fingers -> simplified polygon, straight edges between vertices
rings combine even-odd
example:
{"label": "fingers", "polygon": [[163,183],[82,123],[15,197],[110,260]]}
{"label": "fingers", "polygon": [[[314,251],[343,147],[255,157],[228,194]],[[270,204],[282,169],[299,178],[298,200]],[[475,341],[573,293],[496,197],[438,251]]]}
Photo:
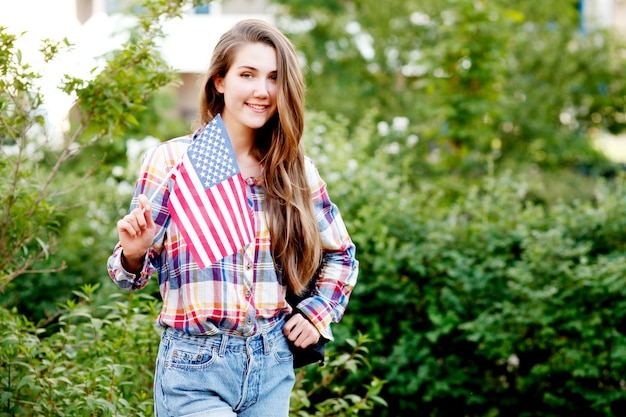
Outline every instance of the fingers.
{"label": "fingers", "polygon": [[151,215],[150,203],[146,196],[142,194],[138,198],[138,206],[120,220],[117,224],[119,233],[124,232],[134,238],[142,235],[142,232],[148,228],[154,226],[154,222]]}
{"label": "fingers", "polygon": [[151,212],[151,205],[149,199],[144,195],[142,194],[138,196],[138,208],[143,212],[145,222],[147,227],[150,227],[154,226],[154,223]]}
{"label": "fingers", "polygon": [[300,314],[294,314],[287,322],[284,327],[283,331],[289,340],[293,342],[296,347],[304,348],[319,341],[320,336],[319,332],[312,323],[311,323],[304,317]]}
{"label": "fingers", "polygon": [[136,261],[144,256],[146,252],[152,244],[157,228],[152,218],[150,202],[144,194],[138,197],[138,206],[117,222],[117,227],[120,241],[125,258],[130,262]]}
{"label": "fingers", "polygon": [[[117,226],[119,233],[125,232],[129,236],[133,238],[141,236],[142,228],[139,220],[136,216],[131,213],[125,216],[120,220],[118,221]],[[143,228],[145,228],[145,220],[144,224]]]}

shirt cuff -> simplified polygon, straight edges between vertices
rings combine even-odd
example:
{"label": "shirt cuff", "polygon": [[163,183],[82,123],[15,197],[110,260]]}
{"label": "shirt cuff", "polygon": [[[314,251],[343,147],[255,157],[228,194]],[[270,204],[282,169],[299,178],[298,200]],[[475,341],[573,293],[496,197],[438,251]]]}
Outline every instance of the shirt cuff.
{"label": "shirt cuff", "polygon": [[120,246],[109,259],[109,274],[119,287],[125,289],[134,290],[143,288],[148,282],[150,277],[155,271],[155,270],[150,261],[150,249],[146,254],[140,271],[129,271],[125,269],[121,259],[121,253],[122,249]]}
{"label": "shirt cuff", "polygon": [[120,265],[123,272],[125,276],[129,277],[133,277],[138,278],[141,274],[146,268],[148,260],[148,251],[144,256],[144,257],[141,268],[140,268],[133,272],[128,270],[125,264],[126,263],[126,259],[124,255],[123,248],[120,252]]}
{"label": "shirt cuff", "polygon": [[325,302],[324,303],[320,297],[312,296],[314,297],[309,297],[301,301],[296,307],[316,328],[325,339],[334,340],[330,326],[332,319],[332,311]]}

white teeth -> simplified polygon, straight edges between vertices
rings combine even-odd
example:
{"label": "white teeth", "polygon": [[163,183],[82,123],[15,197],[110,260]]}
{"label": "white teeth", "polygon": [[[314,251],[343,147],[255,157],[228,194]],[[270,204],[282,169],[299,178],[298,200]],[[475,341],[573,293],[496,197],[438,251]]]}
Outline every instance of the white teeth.
{"label": "white teeth", "polygon": [[266,106],[260,105],[250,104],[248,105],[254,109],[261,110],[265,109]]}

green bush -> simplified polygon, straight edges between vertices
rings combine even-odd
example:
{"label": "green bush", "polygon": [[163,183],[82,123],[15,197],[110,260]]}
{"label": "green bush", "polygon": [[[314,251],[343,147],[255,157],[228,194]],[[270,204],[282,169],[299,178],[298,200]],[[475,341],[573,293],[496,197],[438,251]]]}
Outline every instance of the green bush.
{"label": "green bush", "polygon": [[[624,377],[626,340],[626,176],[620,175],[611,180],[568,173],[567,180],[579,190],[557,191],[558,179],[538,170],[524,173],[499,173],[498,168],[482,178],[445,177],[425,179],[401,164],[387,146],[372,152],[367,146],[373,127],[365,118],[357,131],[348,134],[347,123],[318,114],[310,114],[306,139],[312,155],[323,163],[320,170],[357,246],[361,274],[341,329],[366,332],[373,340],[368,349],[374,377],[387,381],[380,394],[390,405],[379,416],[520,416],[626,416],[626,381]],[[554,195],[568,196],[562,201]]]}
{"label": "green bush", "polygon": [[[290,415],[301,417],[326,417],[330,416],[343,417],[358,415],[379,415],[380,407],[386,407],[386,401],[379,395],[385,382],[369,374],[369,350],[366,345],[372,341],[365,335],[359,334],[357,339],[346,339],[347,346],[345,351],[333,344],[327,345],[329,349],[325,366],[310,365],[301,369],[297,374],[296,384],[292,393]],[[352,375],[366,375],[367,381],[363,386],[356,389],[352,382]]]}
{"label": "green bush", "polygon": [[152,371],[159,338],[154,328],[154,318],[158,311],[156,300],[140,294],[118,293],[112,296],[108,303],[101,305],[94,305],[93,294],[97,286],[83,286],[82,291],[75,291],[79,301],[67,301],[59,318],[59,328],[50,337],[40,337],[45,329],[37,328],[25,318],[5,309],[0,309],[1,341],[2,339],[0,382],[1,395],[0,416],[28,415],[33,416],[141,416],[152,415]]}
{"label": "green bush", "polygon": [[356,289],[350,306],[355,328],[368,332],[376,341],[372,348],[374,374],[389,381],[383,396],[390,402],[389,415],[450,416],[556,416],[569,415],[602,416],[623,415],[626,398],[622,371],[626,365],[626,283],[624,279],[626,235],[626,188],[622,179],[614,185],[598,186],[596,201],[546,206],[526,202],[526,185],[506,177],[486,179],[459,192],[456,185],[423,180],[416,189],[399,186],[388,199],[379,190],[380,184],[364,181],[355,186],[368,202],[352,205],[348,213],[361,262],[360,284]]}

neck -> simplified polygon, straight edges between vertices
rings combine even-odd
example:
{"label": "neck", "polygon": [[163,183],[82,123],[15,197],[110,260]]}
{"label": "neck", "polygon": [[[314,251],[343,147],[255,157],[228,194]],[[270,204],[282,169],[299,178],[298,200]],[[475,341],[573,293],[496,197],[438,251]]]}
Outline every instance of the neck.
{"label": "neck", "polygon": [[236,154],[237,163],[242,174],[244,178],[257,177],[261,173],[262,165],[252,153],[250,148],[247,152],[239,153],[235,150]]}

